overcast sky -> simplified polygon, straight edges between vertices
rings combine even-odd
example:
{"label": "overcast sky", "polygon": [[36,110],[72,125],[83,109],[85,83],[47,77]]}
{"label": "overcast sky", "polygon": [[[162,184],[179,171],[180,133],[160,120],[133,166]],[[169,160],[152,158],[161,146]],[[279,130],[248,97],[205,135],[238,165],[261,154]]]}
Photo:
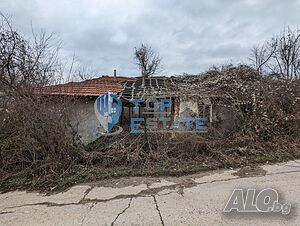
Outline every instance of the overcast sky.
{"label": "overcast sky", "polygon": [[61,53],[67,59],[71,59],[74,54],[81,66],[91,69],[100,74],[112,74],[114,67],[121,75],[140,75],[133,59],[133,49],[141,43],[145,43],[152,46],[162,56],[164,67],[164,74],[169,75],[187,73],[198,73],[208,68],[213,64],[245,62],[253,45],[262,42],[281,30],[288,25],[296,29],[300,22],[300,0],[179,0],[60,0],[0,0],[0,9],[3,13],[12,17],[15,28],[26,35],[30,34],[31,20],[35,29],[42,29],[49,33],[53,32],[59,36],[63,43]]}

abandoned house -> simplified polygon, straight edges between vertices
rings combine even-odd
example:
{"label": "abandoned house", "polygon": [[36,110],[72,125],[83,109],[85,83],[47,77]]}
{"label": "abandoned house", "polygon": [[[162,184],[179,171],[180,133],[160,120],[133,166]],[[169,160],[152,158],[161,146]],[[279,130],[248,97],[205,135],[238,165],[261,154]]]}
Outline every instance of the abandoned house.
{"label": "abandoned house", "polygon": [[[94,105],[96,98],[108,92],[118,95],[122,102],[123,108],[119,122],[122,126],[128,124],[131,118],[143,115],[143,108],[145,104],[142,106],[137,114],[133,110],[134,105],[129,101],[133,99],[142,99],[146,101],[154,97],[172,99],[172,106],[170,110],[171,114],[171,119],[174,120],[182,116],[199,116],[206,117],[210,123],[223,115],[216,113],[220,115],[213,114],[213,100],[215,97],[206,93],[201,93],[183,80],[176,77],[171,77],[155,76],[146,78],[144,77],[130,77],[118,76],[102,76],[98,78],[77,82],[72,82],[64,84],[46,86],[41,89],[40,93],[45,96],[69,96],[76,100],[73,105],[70,115],[71,124],[78,133],[82,142],[87,144],[99,138],[93,131],[96,125],[99,128],[100,124],[95,114]],[[217,107],[215,112],[220,112]]]}

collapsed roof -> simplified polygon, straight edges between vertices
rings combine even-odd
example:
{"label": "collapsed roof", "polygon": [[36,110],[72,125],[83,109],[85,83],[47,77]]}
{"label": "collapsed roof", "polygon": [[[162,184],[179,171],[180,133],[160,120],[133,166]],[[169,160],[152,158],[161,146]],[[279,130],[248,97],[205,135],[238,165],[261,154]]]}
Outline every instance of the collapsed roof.
{"label": "collapsed roof", "polygon": [[124,89],[121,94],[122,97],[129,100],[130,99],[144,99],[149,97],[158,96],[162,97],[163,96],[170,96],[171,90],[170,91],[171,86],[175,86],[175,84],[173,80],[173,78],[161,77],[140,77],[135,80],[131,81],[127,81],[124,85]]}

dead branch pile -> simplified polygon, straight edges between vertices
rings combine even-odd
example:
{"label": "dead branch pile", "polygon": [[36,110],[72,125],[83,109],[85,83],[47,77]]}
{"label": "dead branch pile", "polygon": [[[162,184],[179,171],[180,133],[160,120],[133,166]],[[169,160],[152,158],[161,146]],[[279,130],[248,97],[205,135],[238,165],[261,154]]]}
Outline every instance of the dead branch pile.
{"label": "dead branch pile", "polygon": [[185,84],[179,86],[179,92],[188,94],[195,93],[213,96],[215,106],[222,105],[228,105],[232,106],[234,111],[240,115],[242,127],[240,132],[243,131],[243,134],[250,134],[257,140],[268,140],[279,135],[288,137],[294,139],[299,137],[299,123],[300,101],[300,80],[286,80],[268,76],[264,77],[260,76],[257,71],[246,65],[242,65],[237,67],[229,66],[218,69],[214,69],[198,76],[180,77],[178,81]]}
{"label": "dead branch pile", "polygon": [[60,176],[65,173],[75,164],[80,162],[81,155],[80,148],[76,144],[72,136],[67,134],[66,131],[68,124],[68,118],[65,109],[66,105],[62,102],[57,102],[53,107],[49,107],[49,103],[44,101],[40,98],[36,97],[22,97],[15,95],[13,99],[6,99],[9,103],[1,105],[2,109],[0,118],[1,122],[0,145],[0,157],[1,165],[0,169],[1,175],[1,181],[12,176],[18,176],[22,175],[28,177],[35,177],[45,175]]}

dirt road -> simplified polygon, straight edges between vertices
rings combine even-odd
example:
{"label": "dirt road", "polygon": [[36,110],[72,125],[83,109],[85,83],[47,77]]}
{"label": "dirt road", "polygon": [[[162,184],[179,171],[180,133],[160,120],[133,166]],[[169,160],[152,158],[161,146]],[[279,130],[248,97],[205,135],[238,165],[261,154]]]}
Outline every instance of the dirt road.
{"label": "dirt road", "polygon": [[[299,225],[300,219],[300,160],[274,165],[266,165],[256,169],[246,168],[239,171],[235,170],[216,171],[175,178],[168,177],[160,178],[126,178],[103,181],[91,184],[77,185],[65,192],[46,196],[38,193],[29,193],[21,191],[0,194],[0,225],[133,225]],[[254,188],[258,189],[271,188],[278,190],[281,199],[292,204],[292,208],[290,213],[286,215],[279,213],[223,213],[223,209],[234,188]]]}

